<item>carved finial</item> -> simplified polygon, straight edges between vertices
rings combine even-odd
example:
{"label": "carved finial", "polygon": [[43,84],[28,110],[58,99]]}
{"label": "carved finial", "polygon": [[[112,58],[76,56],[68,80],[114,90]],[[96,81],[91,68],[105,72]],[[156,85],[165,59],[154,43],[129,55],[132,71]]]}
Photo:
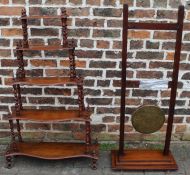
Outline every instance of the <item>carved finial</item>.
{"label": "carved finial", "polygon": [[24,7],[21,12],[21,16],[24,17],[26,17],[26,9]]}

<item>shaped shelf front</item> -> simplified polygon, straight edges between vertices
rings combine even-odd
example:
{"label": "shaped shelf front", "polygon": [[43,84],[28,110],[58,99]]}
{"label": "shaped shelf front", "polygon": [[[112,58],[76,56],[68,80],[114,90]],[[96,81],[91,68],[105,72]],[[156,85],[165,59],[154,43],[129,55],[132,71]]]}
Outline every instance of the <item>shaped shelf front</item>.
{"label": "shaped shelf front", "polygon": [[48,51],[63,50],[70,50],[74,48],[73,44],[68,44],[67,46],[59,45],[38,45],[26,47],[22,47],[16,48],[16,50],[31,51],[35,51],[33,50],[38,51],[42,51],[40,50]]}
{"label": "shaped shelf front", "polygon": [[73,120],[78,121],[91,121],[90,117],[91,113],[87,111],[71,110],[47,110],[29,109],[24,109],[20,111],[20,115],[16,115],[16,114],[14,111],[8,118],[8,120],[16,120],[14,119],[25,120],[35,121],[44,122],[54,122],[69,121]]}
{"label": "shaped shelf front", "polygon": [[[65,143],[45,142],[36,143],[32,142],[16,142],[14,146],[12,143],[9,147],[9,149],[5,155],[6,157],[20,155],[33,157],[45,159],[64,159],[69,158],[84,157],[89,158],[98,159],[97,155],[92,153],[94,153],[94,152],[98,154],[98,149],[99,145],[97,144],[92,144],[87,146],[85,143]],[[16,148],[15,150],[13,149]]]}
{"label": "shaped shelf front", "polygon": [[66,85],[64,84],[73,85],[79,85],[82,79],[83,78],[78,78],[62,77],[28,77],[21,79],[17,78],[13,79],[11,83],[12,85],[16,84],[25,85],[36,85],[41,86],[58,85]]}

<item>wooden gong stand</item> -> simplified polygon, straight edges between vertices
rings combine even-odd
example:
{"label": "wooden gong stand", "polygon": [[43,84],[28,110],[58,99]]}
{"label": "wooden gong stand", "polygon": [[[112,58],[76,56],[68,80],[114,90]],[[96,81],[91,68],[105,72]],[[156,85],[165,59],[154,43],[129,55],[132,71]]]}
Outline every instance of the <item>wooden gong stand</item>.
{"label": "wooden gong stand", "polygon": [[[184,15],[184,6],[179,6],[178,13],[178,18],[177,23],[146,23],[128,22],[128,6],[126,3],[123,7],[123,33],[122,56],[122,68],[121,91],[121,96],[120,119],[120,133],[119,146],[119,150],[112,150],[112,169],[119,170],[177,170],[178,168],[176,163],[169,149],[170,145],[172,130],[176,98],[176,94],[178,81],[179,66],[181,49],[182,36]],[[168,88],[171,88],[170,100],[168,114],[168,118],[164,149],[163,151],[157,150],[143,150],[139,149],[127,150],[124,149],[124,137],[125,115],[125,94],[126,88],[138,88],[140,83],[139,81],[126,81],[127,55],[127,47],[128,33],[128,29],[132,29],[139,30],[137,29],[152,30],[172,30],[176,31],[176,41],[174,59],[172,79],[168,84]]]}

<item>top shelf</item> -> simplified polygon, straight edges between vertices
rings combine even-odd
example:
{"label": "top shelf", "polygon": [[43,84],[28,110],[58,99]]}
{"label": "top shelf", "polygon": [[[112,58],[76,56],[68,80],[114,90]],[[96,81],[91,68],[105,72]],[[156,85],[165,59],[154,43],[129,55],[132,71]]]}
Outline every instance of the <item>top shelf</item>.
{"label": "top shelf", "polygon": [[40,45],[32,46],[26,47],[28,48],[22,47],[16,48],[16,50],[33,51],[31,50],[51,50],[49,51],[58,50],[70,50],[74,48],[74,46],[70,44],[66,45],[68,46],[58,45]]}
{"label": "top shelf", "polygon": [[32,16],[27,16],[19,18],[21,19],[66,19],[67,17],[68,16],[59,15],[51,16],[43,15],[39,16],[41,15],[36,15]]}
{"label": "top shelf", "polygon": [[71,85],[77,85],[81,84],[82,77],[78,78],[62,77],[25,77],[27,78],[19,79],[20,78],[13,79],[12,83],[10,84],[15,85],[19,84],[22,85],[35,85],[42,86],[53,85],[57,86],[55,85],[66,85],[64,84]]}

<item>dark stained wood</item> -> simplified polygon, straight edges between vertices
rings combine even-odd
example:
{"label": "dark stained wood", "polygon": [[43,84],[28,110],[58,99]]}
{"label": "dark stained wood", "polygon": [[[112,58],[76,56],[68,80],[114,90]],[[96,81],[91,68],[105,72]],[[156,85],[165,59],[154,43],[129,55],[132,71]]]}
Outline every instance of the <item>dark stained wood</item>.
{"label": "dark stained wood", "polygon": [[19,78],[24,78],[25,76],[24,62],[23,57],[23,50],[17,50],[22,47],[22,43],[20,40],[17,44],[16,51],[17,61],[18,67],[16,73],[16,77]]}
{"label": "dark stained wood", "polygon": [[86,146],[84,143],[62,143],[42,142],[38,143],[28,142],[18,142],[16,143],[17,151],[15,151],[11,150],[8,155],[7,153],[5,156],[14,156],[19,155],[33,157],[45,159],[62,159],[71,158],[84,157],[89,158],[98,159],[98,157],[93,155],[93,151],[97,152],[98,154],[98,149],[99,145],[97,144],[93,144],[89,145],[89,150],[87,153]]}
{"label": "dark stained wood", "polygon": [[[83,78],[76,75],[75,64],[75,44],[74,40],[68,40],[67,17],[66,10],[67,9],[63,8],[60,16],[27,16],[25,8],[22,11],[21,21],[22,23],[23,37],[22,41],[18,42],[16,49],[18,68],[16,73],[16,77],[12,79],[11,85],[13,85],[15,101],[15,108],[12,113],[8,117],[11,132],[11,136],[12,140],[6,151],[5,156],[8,169],[12,167],[12,157],[18,155],[22,155],[40,158],[45,159],[60,159],[80,157],[85,157],[91,159],[91,169],[97,169],[98,150],[99,144],[91,144],[91,127],[90,122],[91,122],[89,106],[86,108],[84,104],[83,83]],[[42,86],[54,86],[75,85],[78,89],[78,100],[79,108],[75,110],[52,110],[23,109],[22,102],[20,86],[22,85],[33,86],[33,85]],[[85,136],[84,140],[82,144],[76,143],[29,143],[23,142],[21,134],[20,120],[42,122],[57,122],[78,121],[86,123],[84,128]],[[51,51],[58,51],[67,52],[69,55],[69,77],[62,77],[65,75],[58,77],[25,77],[24,63],[23,56],[23,52],[30,51],[42,51],[40,50]],[[62,34],[63,38],[62,45],[28,45],[28,36],[27,23],[28,19],[41,19],[39,18],[48,19],[60,18],[62,29]],[[17,121],[15,126],[14,121]],[[14,130],[16,127],[16,131]]]}
{"label": "dark stained wood", "polygon": [[24,9],[26,8],[22,9],[21,15],[21,19],[23,34],[23,39],[22,44],[23,42],[23,47],[27,48],[29,46],[28,39],[28,35],[27,28],[28,24],[27,26],[27,21],[26,17],[27,17],[26,13],[26,9]]}
{"label": "dark stained wood", "polygon": [[61,18],[62,30],[62,34],[63,40],[62,44],[63,42],[63,45],[66,45],[68,41],[67,38],[68,35],[67,30],[67,17],[66,10],[64,7],[61,11],[61,16],[65,16],[65,18]]}
{"label": "dark stained wood", "polygon": [[147,29],[148,30],[177,30],[178,26],[178,24],[176,23],[140,23],[132,22],[128,22],[128,29],[136,29],[136,30],[138,29],[143,30]]}
{"label": "dark stained wood", "polygon": [[[123,32],[122,59],[122,63],[121,86],[121,95],[120,118],[120,130],[119,147],[119,151],[112,151],[112,169],[135,170],[176,170],[177,166],[174,159],[169,150],[172,130],[175,105],[176,95],[178,80],[179,65],[181,48],[181,43],[183,26],[184,12],[184,7],[180,5],[178,12],[178,22],[173,24],[169,23],[170,24],[162,23],[161,24],[155,23],[140,23],[128,22],[128,5],[124,3],[123,10]],[[127,58],[127,39],[128,29],[166,30],[177,30],[176,39],[176,43],[174,60],[172,80],[168,83],[168,87],[171,88],[171,92],[169,110],[169,116],[167,124],[167,129],[165,142],[165,146],[163,151],[152,151],[154,150],[140,151],[136,150],[130,151],[124,150],[124,137],[125,117],[125,113],[127,109],[125,107],[125,92],[127,87],[138,87],[140,82],[138,81],[126,81],[127,76],[126,72]]]}
{"label": "dark stained wood", "polygon": [[55,85],[66,85],[64,84],[71,85],[80,85],[81,83],[81,82],[78,78],[72,79],[69,77],[27,77],[23,79],[13,79],[11,84],[16,85],[16,84],[25,85],[36,85],[40,86]]}
{"label": "dark stained wood", "polygon": [[176,99],[177,86],[178,82],[179,66],[181,50],[182,36],[183,29],[184,13],[184,6],[179,6],[178,15],[178,29],[176,35],[176,41],[174,59],[173,69],[172,80],[172,86],[171,91],[169,108],[168,117],[168,121],[166,135],[165,143],[164,152],[165,155],[169,154],[169,150],[171,137],[172,131],[174,114]]}
{"label": "dark stained wood", "polygon": [[119,146],[119,153],[121,156],[124,152],[124,140],[125,116],[125,101],[126,83],[126,74],[127,56],[127,48],[128,32],[127,28],[128,24],[128,5],[125,4],[123,7],[123,32],[122,36],[123,40],[122,47],[122,64],[121,81],[121,94],[120,117],[120,129]]}
{"label": "dark stained wood", "polygon": [[112,169],[117,170],[177,170],[178,168],[176,163],[171,153],[170,153],[167,155],[163,155],[163,152],[160,150],[140,150],[134,149],[136,150],[125,150],[123,155],[122,156],[118,156],[118,154],[119,154],[117,150],[112,150],[111,157],[112,155]]}
{"label": "dark stained wood", "polygon": [[29,109],[25,109],[21,110],[19,115],[16,114],[14,110],[12,114],[8,119],[11,120],[19,119],[20,120],[28,120],[42,122],[51,122],[68,121],[74,120],[79,121],[91,121],[90,117],[91,113],[88,111],[70,110],[47,110]]}
{"label": "dark stained wood", "polygon": [[55,45],[43,45],[45,46],[40,45],[36,45],[34,46],[30,46],[27,48],[22,47],[18,48],[17,49],[17,50],[30,51],[42,51],[40,50],[49,51],[64,50],[68,50],[73,49],[73,46],[69,45],[71,46],[67,45],[69,46]]}

